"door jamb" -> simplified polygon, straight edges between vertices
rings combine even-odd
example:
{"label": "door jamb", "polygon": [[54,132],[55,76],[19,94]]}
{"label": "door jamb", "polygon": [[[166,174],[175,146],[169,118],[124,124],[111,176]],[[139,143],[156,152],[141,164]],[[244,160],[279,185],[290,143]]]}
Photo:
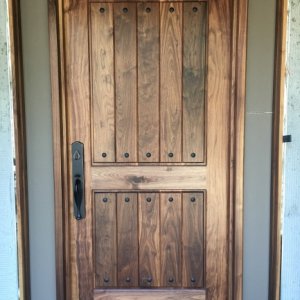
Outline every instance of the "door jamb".
{"label": "door jamb", "polygon": [[281,263],[281,255],[282,251],[281,246],[281,222],[282,200],[282,171],[283,146],[282,142],[283,130],[284,106],[285,73],[286,45],[288,0],[277,0],[276,17],[276,31],[275,54],[274,82],[273,123],[272,174],[271,219],[270,250],[269,284],[269,300],[280,300]]}
{"label": "door jamb", "polygon": [[[244,164],[244,129],[246,66],[246,47],[248,0],[230,0],[232,17],[231,54],[232,59],[231,78],[231,92],[229,96],[231,100],[230,159],[230,185],[229,189],[230,197],[229,211],[230,215],[228,243],[229,243],[229,254],[228,283],[229,299],[236,300],[242,300],[243,262],[243,192],[244,186],[243,182]],[[65,117],[66,107],[65,99],[64,66],[63,23],[63,0],[48,0],[48,12],[50,47],[51,82],[52,98],[53,126],[54,176],[55,212],[56,265],[56,275],[57,299],[68,299],[68,243],[64,242],[68,240],[68,203],[63,199],[68,199],[68,187],[66,178],[68,178],[67,161],[67,126]]]}

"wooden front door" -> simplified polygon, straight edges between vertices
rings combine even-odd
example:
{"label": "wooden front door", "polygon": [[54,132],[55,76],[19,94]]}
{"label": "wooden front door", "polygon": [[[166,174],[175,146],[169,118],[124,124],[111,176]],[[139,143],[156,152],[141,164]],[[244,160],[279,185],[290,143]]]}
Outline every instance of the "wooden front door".
{"label": "wooden front door", "polygon": [[[66,167],[63,185],[67,196],[64,200],[65,218],[64,248],[66,293],[67,299],[222,299],[233,298],[232,286],[233,266],[234,183],[233,164],[236,155],[235,132],[236,116],[243,117],[242,111],[237,111],[234,76],[237,68],[236,35],[243,33],[237,31],[236,2],[227,0],[191,1],[108,1],[66,0],[59,3],[60,12],[59,19],[62,115],[61,135],[67,146],[62,154]],[[80,207],[83,219],[77,220],[74,216],[74,188],[74,159],[84,161],[83,201]],[[79,154],[71,147],[75,141],[82,143],[85,151]],[[242,156],[242,147],[237,147],[238,155]]]}

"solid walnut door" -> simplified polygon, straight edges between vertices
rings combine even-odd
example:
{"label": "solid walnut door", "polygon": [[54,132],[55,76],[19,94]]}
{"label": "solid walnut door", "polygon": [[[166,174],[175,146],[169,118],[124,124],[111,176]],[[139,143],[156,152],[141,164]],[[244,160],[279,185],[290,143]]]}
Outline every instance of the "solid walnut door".
{"label": "solid walnut door", "polygon": [[[63,61],[65,91],[69,178],[69,214],[66,255],[67,259],[67,295],[70,299],[227,299],[229,291],[230,179],[231,111],[232,55],[231,57],[232,11],[231,2],[226,0],[192,1],[106,1],[68,0],[64,2],[62,30],[64,53]],[[80,157],[77,152],[72,158],[72,143],[80,141],[84,147],[84,218],[76,220],[73,207],[74,199],[72,171],[72,162]]]}

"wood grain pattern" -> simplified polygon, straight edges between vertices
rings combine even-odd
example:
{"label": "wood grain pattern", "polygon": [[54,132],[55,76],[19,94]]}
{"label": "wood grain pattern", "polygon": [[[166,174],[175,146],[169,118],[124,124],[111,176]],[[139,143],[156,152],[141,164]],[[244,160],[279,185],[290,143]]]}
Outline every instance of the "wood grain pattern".
{"label": "wood grain pattern", "polygon": [[161,162],[181,162],[182,128],[182,3],[173,2],[175,3],[161,3],[160,44],[160,62],[161,66],[160,71],[160,93],[161,97],[160,110],[161,126],[160,130]]}
{"label": "wood grain pattern", "polygon": [[155,299],[156,300],[206,300],[206,295],[205,290],[186,290],[182,289],[178,290],[167,290],[159,289],[161,290],[150,289],[152,290],[146,289],[142,289],[136,290],[133,289],[129,290],[96,290],[94,294],[94,300],[112,300],[110,299],[119,300],[151,300]]}
{"label": "wood grain pattern", "polygon": [[[88,54],[88,2],[82,0],[76,1],[68,0],[63,2],[58,0],[58,17],[53,17],[54,10],[49,11],[53,18],[51,22],[58,22],[59,56],[59,87],[53,87],[53,90],[59,89],[59,97],[55,97],[57,128],[62,129],[54,131],[55,143],[62,144],[62,149],[54,148],[55,154],[61,157],[62,162],[55,165],[56,174],[61,179],[63,198],[57,190],[56,201],[57,207],[64,209],[65,230],[57,225],[56,232],[59,240],[64,241],[64,252],[57,248],[63,267],[58,269],[58,276],[65,287],[66,299],[92,299],[100,295],[93,293],[93,280],[92,209],[90,188],[115,190],[121,187],[125,189],[156,189],[160,191],[170,190],[207,189],[207,239],[206,244],[205,281],[207,288],[207,299],[231,299],[231,295],[238,300],[242,299],[242,258],[243,160],[244,84],[245,74],[245,50],[247,1],[211,0],[209,6],[208,65],[207,94],[207,166],[199,167],[160,167],[151,166],[150,169],[143,167],[110,167],[106,169],[108,176],[101,168],[91,167],[90,150],[86,151],[86,164],[87,218],[79,223],[73,220],[71,181],[68,177],[71,166],[66,160],[70,149],[65,146],[77,139],[85,143],[85,149],[90,149],[90,124]],[[181,293],[189,299],[191,294],[186,294],[184,290],[172,290],[163,295],[156,290],[145,290],[145,295],[152,300],[153,296],[177,299],[184,299]],[[102,297],[128,297],[132,299],[141,297],[141,290],[129,292],[107,290]],[[54,61],[52,67],[55,73],[56,65]],[[50,51],[55,54],[54,46]],[[64,99],[66,99],[67,109],[65,108]],[[233,294],[229,293],[232,286]],[[233,270],[230,274],[230,265]],[[196,298],[200,294],[194,294]]]}
{"label": "wood grain pattern", "polygon": [[182,231],[182,248],[183,254],[182,258],[183,260],[182,281],[183,287],[200,288],[204,286],[204,240],[204,232],[205,228],[204,219],[204,197],[203,193],[183,193],[183,207],[182,212],[183,216]]}
{"label": "wood grain pattern", "polygon": [[129,167],[126,166],[122,167],[108,167],[104,168],[92,167],[92,183],[91,188],[95,190],[109,189],[116,190],[120,189],[153,190],[171,190],[186,189],[203,190],[207,189],[207,169],[200,167],[162,167],[158,166],[140,167]]}
{"label": "wood grain pattern", "polygon": [[139,161],[144,162],[159,162],[159,13],[159,3],[137,3],[138,15],[138,117],[138,130],[139,134],[138,138],[139,154]]}
{"label": "wood grain pattern", "polygon": [[181,193],[162,193],[160,196],[161,201],[160,206],[161,211],[160,215],[161,231],[161,287],[180,287],[182,280],[182,263],[181,232],[182,228],[181,224],[182,220],[182,204]]}
{"label": "wood grain pattern", "polygon": [[95,240],[94,238],[95,250],[95,287],[117,287],[117,230],[116,226],[117,222],[116,213],[116,195],[113,193],[96,193],[95,195],[94,232]]}
{"label": "wood grain pattern", "polygon": [[129,193],[118,193],[117,196],[117,218],[118,222],[117,226],[118,254],[118,287],[138,287],[139,280],[138,279],[138,219],[137,194]]}
{"label": "wood grain pattern", "polygon": [[75,141],[79,141],[83,143],[86,150],[84,159],[85,165],[85,192],[86,218],[78,222],[73,215],[73,204],[72,177],[67,175],[63,180],[68,180],[67,187],[69,193],[69,202],[66,206],[68,210],[69,221],[68,240],[69,242],[67,250],[69,254],[68,279],[70,283],[67,293],[68,299],[91,299],[93,295],[94,280],[93,263],[93,237],[92,230],[93,222],[92,207],[93,207],[90,187],[91,177],[90,173],[91,159],[91,150],[90,132],[91,124],[89,79],[88,22],[88,6],[86,0],[78,0],[75,5],[73,0],[68,0],[63,2],[64,18],[63,16],[64,39],[63,44],[67,45],[64,49],[65,67],[64,81],[66,85],[65,89],[67,112],[67,123],[68,127],[67,138],[68,151],[67,153],[69,170],[71,170],[71,158],[68,154],[71,153],[71,144]]}
{"label": "wood grain pattern", "polygon": [[139,270],[139,275],[140,281],[139,283],[141,287],[159,287],[160,283],[160,221],[159,217],[160,213],[159,211],[160,205],[159,200],[159,194],[151,193],[140,193],[138,198],[139,212],[139,263],[140,261]]}
{"label": "wood grain pattern", "polygon": [[184,39],[183,44],[183,154],[183,162],[203,162],[205,153],[205,94],[206,72],[206,43],[207,37],[206,33],[207,27],[207,6],[205,2],[191,2],[183,4],[184,8],[183,25],[183,35]]}
{"label": "wood grain pattern", "polygon": [[98,162],[115,162],[115,105],[114,90],[115,86],[114,79],[114,52],[113,29],[113,7],[111,3],[102,4],[91,4],[90,9],[90,21],[91,51],[90,55],[91,67],[91,95],[92,107],[93,161]]}
{"label": "wood grain pattern", "polygon": [[[115,3],[114,8],[115,44],[115,73],[116,95],[116,141],[117,161],[122,162],[135,162],[137,159],[137,73],[136,69],[137,65],[136,50],[136,5],[133,3]],[[129,156],[127,157],[126,152]]]}
{"label": "wood grain pattern", "polygon": [[230,160],[231,161],[230,168],[230,206],[229,229],[230,227],[229,236],[231,237],[229,241],[229,255],[228,296],[235,300],[239,300],[243,298],[243,218],[244,207],[243,202],[244,188],[244,142],[245,120],[246,76],[247,25],[248,19],[248,0],[233,1],[232,6],[232,28],[231,37],[232,35],[231,55],[232,59],[231,64],[232,69],[231,80],[231,109],[230,113],[231,119]]}
{"label": "wood grain pattern", "polygon": [[224,300],[224,295],[228,295],[228,257],[229,253],[228,248],[228,208],[229,180],[228,176],[229,170],[229,152],[230,120],[229,116],[231,84],[231,63],[230,59],[231,51],[231,12],[230,3],[226,0],[211,0],[209,7],[208,64],[207,87],[208,91],[207,96],[207,115],[209,116],[207,120],[207,153],[208,179],[207,184],[206,237],[206,276],[205,281],[208,299],[213,299]]}

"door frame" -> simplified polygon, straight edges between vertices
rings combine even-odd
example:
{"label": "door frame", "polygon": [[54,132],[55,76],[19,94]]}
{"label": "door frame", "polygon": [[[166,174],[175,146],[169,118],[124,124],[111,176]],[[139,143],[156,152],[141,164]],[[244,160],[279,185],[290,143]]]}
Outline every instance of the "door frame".
{"label": "door frame", "polygon": [[30,264],[29,241],[29,223],[28,200],[27,169],[26,129],[23,73],[22,45],[21,28],[21,21],[20,0],[7,0],[10,53],[11,74],[12,84],[11,88],[12,92],[13,117],[15,156],[16,189],[15,190],[16,203],[17,233],[17,247],[19,298],[22,300],[30,299],[31,295],[30,286]]}
{"label": "door frame", "polygon": [[[230,92],[230,113],[231,119],[230,128],[229,187],[229,221],[228,235],[229,250],[228,255],[229,267],[228,282],[229,300],[242,300],[243,278],[243,200],[244,182],[243,178],[244,170],[244,136],[245,102],[246,64],[247,24],[248,0],[229,0],[231,5],[232,13],[231,28],[231,59],[232,57]],[[64,66],[65,62],[63,39],[63,0],[48,0],[48,11],[51,77],[53,134],[55,216],[56,268],[56,277],[57,299],[61,300],[66,299],[66,291],[69,284],[68,279],[68,264],[69,260],[68,253],[68,231],[69,217],[65,199],[68,199],[68,172],[67,163],[68,159],[65,84]]]}
{"label": "door frame", "polygon": [[282,253],[281,226],[282,200],[282,185],[283,165],[282,161],[283,157],[283,143],[282,143],[284,119],[284,106],[286,70],[286,52],[287,32],[288,10],[288,0],[277,0],[276,15],[276,29],[274,78],[273,107],[273,120],[272,155],[272,170],[271,209],[270,256],[269,279],[269,300],[280,300],[281,272],[281,257]]}

